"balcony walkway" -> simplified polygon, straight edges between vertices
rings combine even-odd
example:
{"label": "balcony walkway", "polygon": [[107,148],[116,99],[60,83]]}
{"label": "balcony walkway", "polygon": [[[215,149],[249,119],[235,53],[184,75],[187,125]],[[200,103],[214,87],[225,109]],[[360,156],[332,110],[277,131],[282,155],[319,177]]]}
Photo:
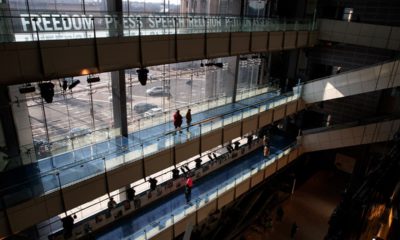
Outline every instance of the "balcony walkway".
{"label": "balcony walkway", "polygon": [[[243,117],[243,113],[253,111],[258,102],[264,103],[270,99],[278,100],[284,98],[284,96],[278,96],[276,92],[270,92],[232,103],[207,110],[193,115],[193,126],[190,127],[190,132],[184,130],[182,134],[174,134],[172,121],[136,132],[131,133],[128,138],[120,137],[47,158],[43,159],[36,163],[25,166],[0,174],[0,187],[4,201],[7,207],[12,206],[20,202],[42,195],[53,190],[59,189],[59,182],[60,180],[62,186],[69,185],[102,173],[106,170],[113,169],[128,162],[134,161],[168,148],[178,143],[182,143],[192,139],[196,138],[205,133],[236,121],[240,121]],[[215,119],[201,124],[196,124],[209,119]],[[187,127],[184,122],[183,128]],[[56,174],[59,173],[59,179]]]}
{"label": "balcony walkway", "polygon": [[[182,190],[177,191],[171,195],[155,203],[145,207],[144,209],[134,214],[131,218],[125,219],[103,232],[96,235],[96,239],[129,239],[144,238],[144,230],[150,227],[158,226],[158,222],[163,218],[172,214],[178,215],[186,213],[180,212],[195,205],[197,199],[206,194],[212,195],[215,190],[224,183],[232,183],[244,173],[249,171],[256,165],[265,161],[265,159],[260,148],[254,152],[241,158],[195,182],[192,192],[192,205],[187,205],[184,195]],[[271,142],[271,155],[276,155],[293,143],[294,139],[288,136],[280,135],[274,135]],[[270,156],[269,161],[273,161]]]}

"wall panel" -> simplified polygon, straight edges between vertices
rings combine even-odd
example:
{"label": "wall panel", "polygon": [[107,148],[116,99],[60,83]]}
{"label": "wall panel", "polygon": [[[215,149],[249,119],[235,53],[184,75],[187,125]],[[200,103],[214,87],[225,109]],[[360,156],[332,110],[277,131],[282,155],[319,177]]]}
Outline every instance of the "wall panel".
{"label": "wall panel", "polygon": [[235,192],[234,189],[232,189],[228,191],[219,196],[217,202],[218,200],[218,208],[220,209],[234,200],[235,196],[234,197]]}
{"label": "wall panel", "polygon": [[242,182],[236,185],[236,194],[235,198],[239,197],[241,195],[247,191],[248,191],[248,190],[250,186],[250,179],[247,179]]}
{"label": "wall panel", "polygon": [[143,178],[144,178],[143,173],[143,164],[142,160],[137,160],[126,165],[110,171],[107,174],[109,187],[111,192],[112,191],[118,189]]}
{"label": "wall panel", "polygon": [[175,61],[175,40],[174,35],[164,35],[162,36],[147,36],[145,40],[146,41],[142,40],[143,62],[144,65],[147,66],[162,64],[164,62],[170,62]]}
{"label": "wall panel", "polygon": [[242,131],[243,135],[248,133],[256,131],[258,128],[258,115],[257,115],[246,118],[242,122]]}
{"label": "wall panel", "polygon": [[260,127],[265,126],[271,123],[272,123],[273,114],[273,110],[271,109],[269,109],[264,112],[260,113],[259,118],[259,123]]}
{"label": "wall panel", "polygon": [[[201,59],[205,58],[205,54],[204,56],[205,51],[204,49],[205,45],[204,34],[190,34],[186,35],[178,34],[177,37],[178,57],[178,61],[186,61],[196,59]],[[192,46],[197,46],[195,47]]]}
{"label": "wall panel", "polygon": [[297,47],[306,47],[308,42],[308,32],[306,31],[300,31],[298,32],[297,43]]}
{"label": "wall panel", "polygon": [[41,42],[42,50],[43,62],[46,76],[55,76],[58,74],[62,74],[66,75],[71,74],[80,75],[80,71],[83,69],[97,69],[96,54],[96,49],[92,39],[80,39],[78,40],[69,40],[67,46],[65,46],[65,43],[57,41],[47,41]]}
{"label": "wall panel", "polygon": [[288,161],[288,155],[286,155],[282,156],[280,159],[276,160],[278,161],[277,166],[278,170],[282,169],[283,167],[287,165]]}
{"label": "wall panel", "polygon": [[224,127],[224,134],[223,139],[224,143],[225,143],[233,139],[241,136],[241,122],[236,122],[238,123],[235,123],[228,125]]}
{"label": "wall panel", "polygon": [[262,181],[263,181],[264,173],[264,171],[259,171],[254,175],[252,176],[251,181],[251,187],[253,187]]}
{"label": "wall panel", "polygon": [[289,103],[286,106],[286,116],[288,116],[292,114],[296,113],[297,109],[297,105],[298,103],[297,101],[293,101]]}
{"label": "wall panel", "polygon": [[19,232],[39,222],[44,221],[48,219],[45,201],[44,202],[44,198],[40,198],[35,201],[31,201],[30,204],[24,204],[24,208],[19,206],[7,209],[7,211],[11,227],[11,230],[15,233]]}
{"label": "wall panel", "polygon": [[284,49],[292,49],[296,48],[297,34],[297,32],[295,31],[289,31],[284,33],[285,34],[284,41]]}
{"label": "wall panel", "polygon": [[194,226],[196,223],[196,213],[194,213],[190,215],[178,222],[174,225],[175,231],[175,237],[177,237],[185,231],[188,225],[190,225],[190,224]]}
{"label": "wall panel", "polygon": [[222,144],[221,142],[222,140],[222,129],[218,129],[218,130],[213,131],[202,137],[201,146],[201,152],[204,152],[210,149],[218,146]]}
{"label": "wall panel", "polygon": [[283,32],[270,32],[269,37],[268,46],[268,50],[273,51],[282,50],[283,40]]}
{"label": "wall panel", "polygon": [[166,240],[173,239],[173,227],[174,226],[170,227],[164,230],[153,237],[149,239],[156,240]]}
{"label": "wall panel", "polygon": [[215,33],[211,35],[207,35],[207,58],[213,57],[228,56],[229,54],[229,33]]}
{"label": "wall panel", "polygon": [[276,171],[276,163],[274,162],[272,163],[268,166],[266,167],[265,172],[265,178],[269,177],[275,173]]}
{"label": "wall panel", "polygon": [[298,148],[294,149],[289,153],[288,161],[289,163],[296,159],[297,159],[298,155]]}
{"label": "wall panel", "polygon": [[197,221],[198,223],[206,219],[210,214],[215,212],[216,210],[216,200],[212,200],[214,201],[210,202],[206,205],[199,209],[198,208],[197,215]]}
{"label": "wall panel", "polygon": [[274,122],[282,119],[285,117],[285,109],[286,105],[282,105],[284,106],[280,106],[274,109],[273,118],[273,120]]}
{"label": "wall panel", "polygon": [[320,34],[316,31],[312,31],[314,32],[310,32],[309,36],[309,40],[308,45],[309,47],[313,47],[318,41],[318,34]]}
{"label": "wall panel", "polygon": [[87,180],[83,181],[78,184],[73,185],[63,189],[64,200],[67,209],[71,209],[80,205],[88,202],[100,196],[107,194],[106,187],[106,183],[104,174],[99,175]]}
{"label": "wall panel", "polygon": [[198,138],[193,140],[192,140],[179,145],[175,147],[175,157],[176,163],[178,163],[188,159],[200,153],[200,148],[199,144],[200,142]]}
{"label": "wall panel", "polygon": [[254,52],[264,52],[268,51],[268,38],[269,40],[268,32],[253,32],[252,35],[251,51]]}
{"label": "wall panel", "polygon": [[232,39],[231,38],[232,43],[231,41],[232,55],[248,53],[249,51],[250,37],[250,33],[248,32],[241,32],[243,33],[237,32],[238,33],[233,32],[231,35]]}
{"label": "wall panel", "polygon": [[128,37],[124,38],[120,38],[116,39],[112,38],[101,38],[97,39],[98,47],[99,66],[102,71],[111,71],[119,67],[124,66],[124,68],[132,68],[140,65],[138,37]]}
{"label": "wall panel", "polygon": [[145,158],[145,175],[148,176],[162,170],[167,168],[173,165],[173,153],[172,149],[168,149],[161,152],[159,152],[154,155]]}

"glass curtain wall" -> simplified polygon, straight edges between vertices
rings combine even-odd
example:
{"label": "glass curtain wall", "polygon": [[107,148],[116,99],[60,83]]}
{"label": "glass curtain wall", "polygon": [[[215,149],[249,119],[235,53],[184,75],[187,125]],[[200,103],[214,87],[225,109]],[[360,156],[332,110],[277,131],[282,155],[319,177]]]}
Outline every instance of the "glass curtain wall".
{"label": "glass curtain wall", "polygon": [[[54,95],[50,104],[41,94],[40,83],[31,84],[36,88],[35,92],[25,94],[25,98],[24,102],[13,102],[13,104],[26,104],[33,140],[33,147],[35,151],[37,160],[39,159],[62,152],[77,148],[110,138],[113,134],[112,130],[114,125],[113,116],[113,109],[111,99],[112,90],[111,88],[110,73],[103,73],[99,75],[101,81],[92,83],[87,82],[87,76],[82,76],[71,78],[59,79],[50,81],[54,86]],[[19,85],[20,89],[26,87],[26,85]]]}
{"label": "glass curtain wall", "polygon": [[141,130],[144,127],[170,121],[173,113],[177,109],[183,109],[192,108],[192,114],[207,109],[201,105],[208,104],[207,106],[216,107],[219,98],[226,98],[225,104],[231,101],[234,87],[235,57],[227,57],[225,58],[185,62],[148,67],[149,72],[146,86],[140,85],[137,78],[136,69],[126,70],[127,107],[129,132]]}
{"label": "glass curtain wall", "polygon": [[107,11],[107,0],[9,0],[8,2],[10,10],[13,11],[27,12],[36,13],[34,12],[41,13],[47,12],[56,13],[65,13],[69,12],[80,13],[84,13],[89,11],[94,12],[103,11]]}
{"label": "glass curtain wall", "polygon": [[238,75],[237,90],[236,94],[238,99],[249,97],[257,93],[259,89],[265,89],[268,87],[262,83],[265,76],[263,76],[263,68],[266,64],[266,59],[260,54],[252,54],[250,55],[244,55],[240,56],[239,63],[239,70]]}
{"label": "glass curtain wall", "polygon": [[124,12],[131,14],[143,13],[152,14],[189,14],[212,15],[240,15],[240,9],[241,5],[240,1],[230,0],[149,0],[123,0],[123,6]]}

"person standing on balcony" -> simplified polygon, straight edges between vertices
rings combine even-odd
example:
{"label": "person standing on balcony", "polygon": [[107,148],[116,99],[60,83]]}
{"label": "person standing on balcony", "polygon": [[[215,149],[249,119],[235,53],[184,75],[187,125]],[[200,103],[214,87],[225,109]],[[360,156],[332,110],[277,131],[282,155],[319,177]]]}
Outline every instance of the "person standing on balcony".
{"label": "person standing on balcony", "polygon": [[191,199],[191,192],[193,184],[193,181],[191,177],[189,175],[186,181],[185,188],[185,194],[186,202],[189,203],[190,203]]}
{"label": "person standing on balcony", "polygon": [[189,131],[189,128],[191,125],[192,120],[191,109],[188,109],[187,113],[186,114],[187,131]]}
{"label": "person standing on balcony", "polygon": [[177,110],[173,116],[173,121],[175,129],[176,130],[177,130],[181,131],[182,119],[182,115],[181,115],[179,110]]}

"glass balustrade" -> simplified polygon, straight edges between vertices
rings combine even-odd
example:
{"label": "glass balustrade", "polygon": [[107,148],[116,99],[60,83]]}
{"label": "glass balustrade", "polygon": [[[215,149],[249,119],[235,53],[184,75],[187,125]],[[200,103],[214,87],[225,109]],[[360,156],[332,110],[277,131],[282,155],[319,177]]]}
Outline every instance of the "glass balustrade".
{"label": "glass balustrade", "polygon": [[[172,131],[155,134],[151,134],[152,129],[144,130],[129,138],[119,137],[102,142],[69,152],[47,158],[38,162],[38,172],[36,177],[23,179],[19,179],[20,182],[16,184],[5,186],[1,189],[2,202],[6,208],[27,200],[60,189],[60,183],[64,187],[124,165],[124,164],[135,161],[154,154],[163,150],[201,136],[231,123],[237,122],[273,107],[275,107],[297,99],[292,93],[282,95],[260,96],[237,103],[221,107],[221,109],[211,109],[212,115],[205,115],[205,118],[195,121],[187,132],[184,128],[182,133]],[[142,141],[137,140],[141,137]]]}
{"label": "glass balustrade", "polygon": [[279,31],[287,31],[314,30],[316,24],[310,19],[275,19],[242,17],[220,16],[204,16],[200,15],[186,16],[175,15],[177,16],[153,15],[144,16],[136,15],[123,15],[111,13],[104,13],[100,12],[84,14],[71,14],[47,13],[15,13],[11,16],[1,16],[0,42],[13,42],[45,40],[74,39],[101,38],[127,36],[137,36],[183,34],[191,34],[212,33],[235,32]]}
{"label": "glass balustrade", "polygon": [[129,236],[124,237],[124,239],[147,239],[155,236],[164,230],[194,213],[212,201],[216,200],[220,196],[239,185],[244,181],[250,178],[268,166],[273,164],[285,154],[289,154],[296,147],[295,143],[292,143],[261,161],[259,161],[250,166],[244,166],[241,170],[224,181],[214,185],[212,188],[202,188],[198,193],[192,201],[192,205],[181,205],[175,208],[171,209],[171,211],[163,214],[159,219],[155,219],[147,224],[139,230],[133,233]]}

